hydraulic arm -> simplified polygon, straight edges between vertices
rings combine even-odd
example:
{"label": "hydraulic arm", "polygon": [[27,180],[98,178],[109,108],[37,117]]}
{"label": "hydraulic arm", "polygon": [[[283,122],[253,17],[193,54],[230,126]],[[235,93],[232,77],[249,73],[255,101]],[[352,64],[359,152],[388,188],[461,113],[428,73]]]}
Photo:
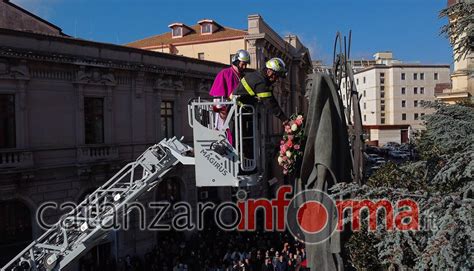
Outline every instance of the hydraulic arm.
{"label": "hydraulic arm", "polygon": [[90,195],[73,210],[62,217],[54,226],[44,233],[41,237],[34,241],[0,270],[60,270],[94,246],[111,231],[104,229],[103,225],[108,225],[114,217],[124,211],[124,206],[134,201],[140,196],[154,187],[159,183],[160,178],[180,162],[187,165],[194,164],[194,157],[185,156],[192,149],[175,138],[161,141],[161,142],[149,148],[135,161],[126,165],[114,176]]}

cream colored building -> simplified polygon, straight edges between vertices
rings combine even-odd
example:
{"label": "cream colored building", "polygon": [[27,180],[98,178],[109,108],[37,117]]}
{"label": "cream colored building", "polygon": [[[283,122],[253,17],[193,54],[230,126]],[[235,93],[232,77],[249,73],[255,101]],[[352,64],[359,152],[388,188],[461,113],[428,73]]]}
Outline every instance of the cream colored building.
{"label": "cream colored building", "polygon": [[[312,66],[309,52],[296,35],[288,35],[283,38],[274,31],[263,19],[260,15],[249,15],[247,19],[248,30],[240,30],[224,26],[213,20],[209,19],[200,20],[194,25],[189,26],[183,23],[173,23],[169,25],[169,32],[146,38],[126,44],[126,46],[162,52],[218,62],[230,65],[233,54],[240,49],[247,49],[251,56],[250,68],[259,69],[264,66],[265,62],[272,57],[279,57],[284,60],[289,71],[289,75],[286,80],[281,80],[275,88],[274,92],[284,111],[288,113],[305,110],[304,95],[306,75],[311,72]],[[273,119],[273,125],[279,127],[278,120]]]}
{"label": "cream colored building", "polygon": [[174,23],[169,25],[170,31],[162,34],[146,38],[126,44],[127,46],[154,51],[162,52],[179,55],[228,64],[230,64],[231,55],[240,49],[247,49],[246,43],[244,38],[247,33],[246,31],[225,27],[212,20],[201,20],[195,25],[191,26],[181,23]]}
{"label": "cream colored building", "polygon": [[[442,83],[449,83],[449,65],[407,64],[394,59],[391,52],[375,53],[375,65],[366,68],[355,73],[354,77],[357,89],[361,96],[360,105],[363,124],[372,141],[376,144],[382,145],[388,142],[395,142],[400,143],[407,142],[412,133],[423,128],[421,117],[432,112],[432,109],[422,107],[423,101],[435,101],[435,85]],[[345,94],[342,98],[345,102]]]}
{"label": "cream colored building", "polygon": [[169,25],[170,31],[165,33],[149,37],[126,44],[126,46],[162,52],[218,62],[225,64],[230,64],[232,56],[238,49],[247,49],[251,54],[251,63],[250,67],[255,69],[260,68],[266,59],[273,57],[280,57],[287,63],[294,61],[307,61],[306,65],[311,66],[309,52],[295,35],[288,35],[284,38],[280,37],[263,19],[260,15],[249,15],[247,20],[248,30],[241,30],[221,25],[216,21],[209,19],[204,19],[199,21],[194,25],[190,26],[183,23],[173,23]]}
{"label": "cream colored building", "polygon": [[[442,101],[449,103],[454,103],[457,101],[469,99],[473,100],[474,94],[474,52],[471,50],[466,56],[458,60],[459,54],[454,52],[454,70],[451,76],[452,84],[450,88],[444,88],[440,89],[440,92],[436,94],[436,97]],[[460,0],[448,0],[448,6],[456,4]],[[452,16],[449,17],[450,24],[456,24],[456,18]]]}

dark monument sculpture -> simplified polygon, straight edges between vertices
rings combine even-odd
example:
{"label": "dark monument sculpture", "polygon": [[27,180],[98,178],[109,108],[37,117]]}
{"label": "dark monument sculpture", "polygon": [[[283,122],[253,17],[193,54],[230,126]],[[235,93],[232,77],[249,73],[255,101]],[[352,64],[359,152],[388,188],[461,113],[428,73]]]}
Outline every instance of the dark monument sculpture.
{"label": "dark monument sculpture", "polygon": [[[342,50],[340,33],[338,33],[335,46],[339,43],[340,50],[338,55],[334,54],[334,65],[331,74],[312,74],[308,80],[307,95],[309,106],[306,115],[305,133],[307,137],[300,174],[295,183],[295,194],[307,190],[316,189],[330,194],[330,188],[340,182],[362,182],[363,170],[363,149],[362,126],[358,94],[354,82],[352,68],[348,62],[350,47],[350,35],[349,39],[349,49],[347,49],[344,37],[344,53]],[[351,267],[347,262],[348,256],[343,245],[350,235],[349,231],[335,232],[331,234],[330,229],[335,228],[338,219],[335,205],[328,203],[326,198],[322,198],[317,194],[306,194],[305,201],[318,201],[328,208],[328,226],[323,229],[329,237],[326,241],[313,244],[306,242],[307,254],[307,263],[311,270],[346,270]],[[340,92],[345,90],[347,99],[345,112]],[[345,89],[341,90],[340,85],[345,79]],[[304,235],[305,242],[309,240],[309,234]]]}

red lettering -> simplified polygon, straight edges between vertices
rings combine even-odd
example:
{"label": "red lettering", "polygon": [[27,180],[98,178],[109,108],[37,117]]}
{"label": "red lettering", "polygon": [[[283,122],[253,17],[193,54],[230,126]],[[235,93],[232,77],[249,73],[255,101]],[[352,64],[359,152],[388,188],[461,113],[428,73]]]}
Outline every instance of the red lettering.
{"label": "red lettering", "polygon": [[290,200],[286,199],[284,195],[289,194],[293,191],[291,186],[282,186],[278,188],[277,195],[277,199],[272,200],[271,202],[272,206],[276,206],[276,217],[277,223],[276,230],[279,231],[284,231],[285,229],[285,223],[286,219],[285,214],[285,208],[289,206]]}
{"label": "red lettering", "polygon": [[250,199],[247,201],[248,205],[248,219],[247,230],[256,230],[255,222],[256,212],[257,208],[263,208],[265,215],[265,230],[272,231],[273,229],[273,209],[271,204],[269,200],[263,199],[258,199],[256,200]]}
{"label": "red lettering", "polygon": [[[398,212],[396,217],[395,222],[397,229],[402,231],[409,230],[419,230],[419,209],[417,203],[410,199],[404,199],[397,202],[397,209],[404,209],[407,207],[411,208],[408,210],[403,210]],[[403,222],[409,219],[409,222]]]}
{"label": "red lettering", "polygon": [[237,228],[237,229],[242,231],[245,230],[246,218],[245,220],[246,214],[246,212],[245,201],[238,201],[237,204],[241,214],[241,220]]}

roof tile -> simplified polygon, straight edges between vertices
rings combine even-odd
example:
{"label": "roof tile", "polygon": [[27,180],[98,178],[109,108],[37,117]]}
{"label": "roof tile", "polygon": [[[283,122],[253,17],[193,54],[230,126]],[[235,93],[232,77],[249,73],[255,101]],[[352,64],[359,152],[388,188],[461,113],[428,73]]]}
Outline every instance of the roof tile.
{"label": "roof tile", "polygon": [[247,33],[246,31],[225,27],[221,28],[212,34],[201,35],[200,31],[200,25],[199,24],[191,26],[192,31],[183,37],[179,38],[172,38],[171,31],[166,33],[154,36],[149,37],[144,39],[125,44],[126,46],[138,48],[144,48],[157,46],[158,47],[167,45],[172,44],[177,45],[181,43],[206,42],[223,39],[240,38],[244,37]]}

